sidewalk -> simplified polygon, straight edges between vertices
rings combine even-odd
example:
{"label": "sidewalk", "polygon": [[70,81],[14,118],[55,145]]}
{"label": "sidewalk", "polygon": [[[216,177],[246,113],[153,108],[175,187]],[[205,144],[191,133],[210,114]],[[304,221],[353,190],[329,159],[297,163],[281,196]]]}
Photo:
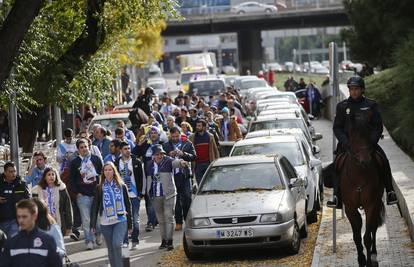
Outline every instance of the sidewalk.
{"label": "sidewalk", "polygon": [[[377,230],[377,249],[378,253],[377,258],[380,266],[414,266],[414,245],[410,238],[409,228],[404,220],[404,218],[412,218],[414,210],[414,162],[406,155],[402,152],[389,136],[388,132],[384,131],[385,138],[379,142],[389,157],[395,181],[395,187],[401,204],[405,205],[405,217],[401,217],[396,205],[390,206],[386,206],[386,221],[384,225]],[[312,266],[358,266],[356,248],[353,240],[351,227],[346,216],[342,218],[341,211],[337,210],[337,245],[335,255],[332,251],[332,221],[333,209],[326,208],[326,202],[322,215],[322,219],[315,248]],[[332,132],[323,132],[324,137],[321,141],[321,145],[327,146],[328,145],[332,146]],[[326,125],[332,122],[325,120],[320,120],[315,122],[316,129],[325,129],[328,127],[318,127],[318,125]],[[331,198],[332,190],[326,189],[324,197],[325,202]],[[332,157],[321,160],[326,161],[330,161]],[[365,233],[365,224],[362,228],[362,233]],[[403,214],[404,212],[404,207],[402,206]]]}

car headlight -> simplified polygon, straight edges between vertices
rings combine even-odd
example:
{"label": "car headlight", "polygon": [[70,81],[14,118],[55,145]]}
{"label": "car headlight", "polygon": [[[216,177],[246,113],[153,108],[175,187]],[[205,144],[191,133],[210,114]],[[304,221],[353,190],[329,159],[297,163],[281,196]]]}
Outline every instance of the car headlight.
{"label": "car headlight", "polygon": [[207,218],[195,218],[191,220],[191,226],[194,227],[205,227],[210,225],[210,220]]}
{"label": "car headlight", "polygon": [[270,214],[263,214],[260,219],[260,222],[263,223],[279,223],[283,222],[283,216],[279,213],[272,213]]}

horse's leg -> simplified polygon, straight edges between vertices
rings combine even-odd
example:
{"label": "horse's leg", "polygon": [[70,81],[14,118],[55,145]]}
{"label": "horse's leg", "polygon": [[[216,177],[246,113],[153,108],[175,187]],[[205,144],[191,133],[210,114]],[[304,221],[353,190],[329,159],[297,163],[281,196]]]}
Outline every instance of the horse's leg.
{"label": "horse's leg", "polygon": [[371,255],[372,265],[374,266],[378,266],[377,256],[376,243],[376,234],[378,227],[373,227],[372,232],[372,244]]}
{"label": "horse's leg", "polygon": [[362,223],[362,219],[360,213],[359,213],[357,208],[351,210],[345,206],[345,211],[348,218],[351,224],[352,229],[353,233],[353,238],[357,249],[358,255],[358,260],[359,266],[365,266],[366,264],[366,260],[363,249],[361,234]]}
{"label": "horse's leg", "polygon": [[372,249],[371,251],[372,245],[372,226],[370,225],[370,221],[368,218],[369,214],[367,212],[366,215],[366,230],[364,236],[364,244],[367,251],[367,263],[366,265],[370,267],[372,266],[371,255]]}

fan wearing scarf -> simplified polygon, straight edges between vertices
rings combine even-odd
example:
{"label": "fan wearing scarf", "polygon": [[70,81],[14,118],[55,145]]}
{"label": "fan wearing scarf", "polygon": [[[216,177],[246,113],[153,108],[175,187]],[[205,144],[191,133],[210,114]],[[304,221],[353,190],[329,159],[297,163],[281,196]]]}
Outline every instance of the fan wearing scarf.
{"label": "fan wearing scarf", "polygon": [[173,250],[173,241],[174,221],[175,205],[177,192],[174,180],[173,171],[177,168],[185,168],[189,166],[188,162],[181,159],[174,159],[165,155],[166,153],[161,145],[159,144],[152,147],[153,160],[147,165],[146,176],[147,174],[147,193],[152,200],[153,206],[159,223],[162,242],[159,249],[167,248],[169,250]]}
{"label": "fan wearing scarf", "polygon": [[103,173],[100,178],[92,205],[91,216],[91,222],[90,226],[93,232],[99,216],[99,221],[101,226],[101,230],[107,245],[109,259],[111,267],[122,267],[122,247],[124,238],[126,231],[131,232],[132,227],[131,212],[131,204],[127,187],[123,182],[115,166],[112,162],[107,162],[103,168]]}
{"label": "fan wearing scarf", "polygon": [[53,168],[46,168],[39,183],[32,190],[32,197],[38,197],[44,200],[47,205],[48,210],[50,214],[61,228],[62,236],[69,235],[73,224],[73,215],[71,201],[65,183],[63,183],[59,177],[57,170]]}

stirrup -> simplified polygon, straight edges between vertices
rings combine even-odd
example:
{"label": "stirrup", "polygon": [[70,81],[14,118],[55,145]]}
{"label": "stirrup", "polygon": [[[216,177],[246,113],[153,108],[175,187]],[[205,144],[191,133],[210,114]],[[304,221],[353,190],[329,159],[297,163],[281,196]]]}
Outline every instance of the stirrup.
{"label": "stirrup", "polygon": [[[387,197],[386,202],[387,200],[387,205],[393,205],[398,203],[398,200],[395,192],[393,191],[391,191],[387,193]],[[388,199],[392,198],[391,199],[391,200]]]}
{"label": "stirrup", "polygon": [[334,208],[336,208],[338,204],[338,200],[336,196],[334,195],[332,199],[333,200],[327,201],[327,207]]}

